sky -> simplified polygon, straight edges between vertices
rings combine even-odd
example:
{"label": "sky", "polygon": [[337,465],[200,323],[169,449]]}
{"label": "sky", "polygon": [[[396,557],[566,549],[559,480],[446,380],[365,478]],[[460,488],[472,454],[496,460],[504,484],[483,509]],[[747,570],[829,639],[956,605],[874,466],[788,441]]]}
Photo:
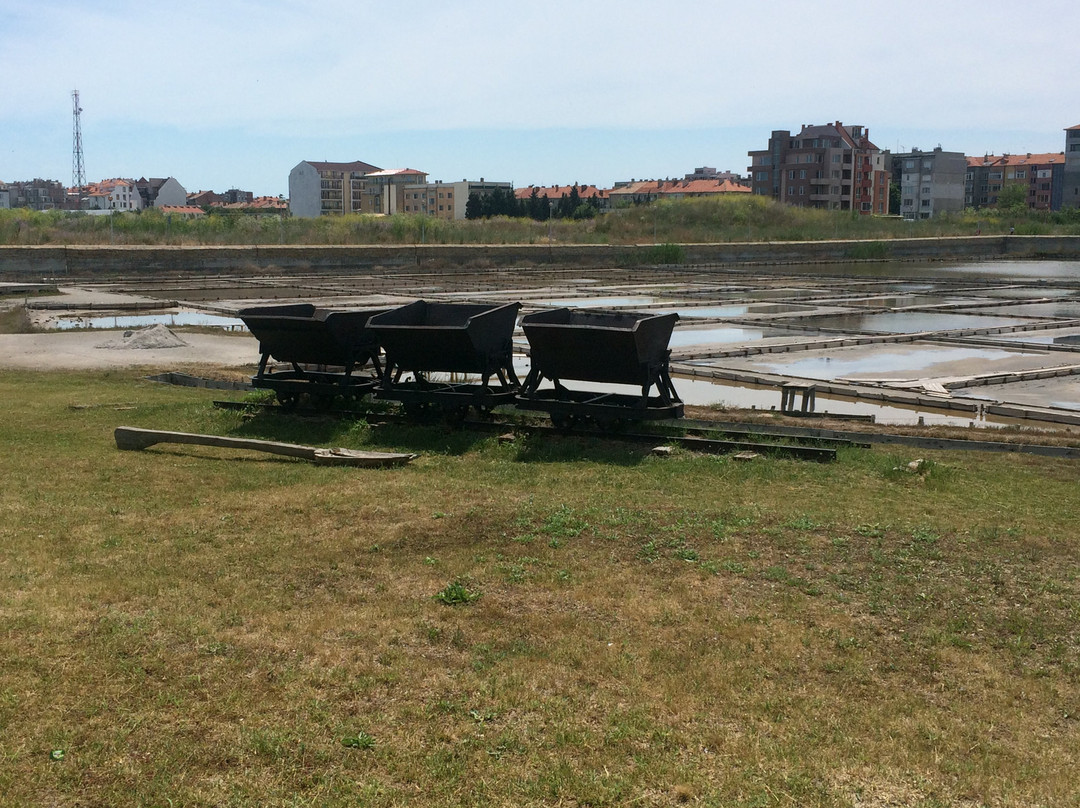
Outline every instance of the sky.
{"label": "sky", "polygon": [[73,182],[73,90],[79,90],[86,179],[174,177],[189,191],[239,188],[260,195],[288,195],[288,173],[299,161],[362,161],[384,168],[418,168],[434,180],[509,180],[516,186],[582,183],[610,187],[616,180],[678,178],[702,165],[746,174],[749,151],[765,148],[771,131],[839,121],[869,128],[871,140],[882,149],[941,148],[971,155],[1063,151],[1064,128],[1080,123],[1080,14],[1066,0],[895,2],[619,0],[416,0],[393,3],[358,0],[189,0],[176,4],[125,0],[1,0],[0,13],[0,182],[40,178]]}

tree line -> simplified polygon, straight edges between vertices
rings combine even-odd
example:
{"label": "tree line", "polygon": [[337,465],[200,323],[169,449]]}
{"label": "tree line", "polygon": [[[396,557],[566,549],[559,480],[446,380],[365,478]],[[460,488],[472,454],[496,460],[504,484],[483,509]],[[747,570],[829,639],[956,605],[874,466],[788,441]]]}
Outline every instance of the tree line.
{"label": "tree line", "polygon": [[599,210],[598,198],[594,197],[583,199],[576,183],[567,194],[563,194],[557,199],[550,199],[546,193],[541,195],[535,186],[527,199],[519,200],[511,189],[497,188],[488,193],[472,192],[468,198],[465,211],[467,219],[480,219],[502,216],[514,218],[528,218],[538,221],[545,221],[551,218],[562,219],[587,219],[595,217]]}

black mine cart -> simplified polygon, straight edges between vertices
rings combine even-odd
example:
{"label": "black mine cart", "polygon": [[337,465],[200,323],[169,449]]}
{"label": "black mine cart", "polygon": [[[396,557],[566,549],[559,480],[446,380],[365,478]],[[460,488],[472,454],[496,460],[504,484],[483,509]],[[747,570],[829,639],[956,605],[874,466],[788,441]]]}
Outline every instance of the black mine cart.
{"label": "black mine cart", "polygon": [[[281,406],[294,407],[305,394],[315,405],[326,406],[338,395],[347,399],[358,399],[373,391],[381,374],[378,337],[367,327],[370,319],[386,310],[335,311],[317,308],[309,303],[246,308],[239,311],[239,316],[253,335],[259,340],[261,357],[257,373],[251,380],[254,387],[273,390]],[[267,370],[270,358],[292,366],[287,370]],[[374,375],[358,375],[354,373],[371,363]]]}
{"label": "black mine cart", "polygon": [[[369,327],[376,333],[385,355],[385,367],[377,397],[401,402],[411,414],[440,413],[464,418],[470,406],[484,414],[501,403],[512,403],[520,385],[512,365],[512,339],[520,303],[502,305],[431,302],[420,300],[373,317]],[[401,377],[410,373],[411,380]]]}
{"label": "black mine cart", "polygon": [[[548,412],[555,426],[569,427],[576,421],[590,420],[601,425],[609,425],[625,421],[676,418],[683,415],[683,404],[673,386],[669,372],[669,340],[679,314],[664,314],[560,308],[525,315],[520,322],[530,348],[531,367],[517,401],[518,408]],[[562,384],[565,379],[605,385],[626,385],[640,388],[640,394],[568,389]],[[550,380],[554,387],[540,389],[544,379]]]}

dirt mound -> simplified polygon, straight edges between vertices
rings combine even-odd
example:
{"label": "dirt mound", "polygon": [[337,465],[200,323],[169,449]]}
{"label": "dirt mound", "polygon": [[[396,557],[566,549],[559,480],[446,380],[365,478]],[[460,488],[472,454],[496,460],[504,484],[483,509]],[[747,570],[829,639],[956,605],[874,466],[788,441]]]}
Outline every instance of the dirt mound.
{"label": "dirt mound", "polygon": [[97,346],[98,348],[121,349],[160,349],[185,347],[189,344],[174,333],[167,327],[161,324],[156,324],[145,328],[133,331],[125,331],[120,338],[107,341]]}

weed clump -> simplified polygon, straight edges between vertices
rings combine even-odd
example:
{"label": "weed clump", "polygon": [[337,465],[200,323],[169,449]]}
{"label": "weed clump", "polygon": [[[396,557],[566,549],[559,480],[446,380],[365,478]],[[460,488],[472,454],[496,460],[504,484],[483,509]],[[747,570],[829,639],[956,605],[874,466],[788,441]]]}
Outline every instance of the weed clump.
{"label": "weed clump", "polygon": [[465,583],[458,578],[448,583],[446,587],[438,592],[434,597],[438,601],[446,605],[456,605],[472,603],[482,597],[482,593],[478,592],[467,587]]}

